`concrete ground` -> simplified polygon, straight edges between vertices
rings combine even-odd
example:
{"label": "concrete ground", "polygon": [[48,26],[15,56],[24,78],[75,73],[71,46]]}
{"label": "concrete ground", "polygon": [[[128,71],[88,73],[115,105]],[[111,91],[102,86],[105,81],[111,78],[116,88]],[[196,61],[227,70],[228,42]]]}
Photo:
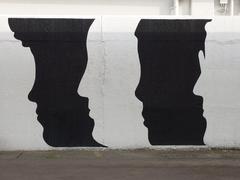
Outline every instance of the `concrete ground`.
{"label": "concrete ground", "polygon": [[109,150],[100,151],[94,150],[72,150],[70,151],[43,151],[21,152],[0,152],[0,180],[85,180],[168,180],[240,180],[240,150],[200,150],[196,151],[182,150],[137,150],[133,151]]}

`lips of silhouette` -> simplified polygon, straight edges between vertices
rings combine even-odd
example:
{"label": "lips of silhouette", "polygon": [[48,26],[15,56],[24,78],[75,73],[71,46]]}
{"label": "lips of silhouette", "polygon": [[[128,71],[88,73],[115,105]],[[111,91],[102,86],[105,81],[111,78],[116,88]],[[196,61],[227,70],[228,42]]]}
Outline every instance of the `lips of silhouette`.
{"label": "lips of silhouette", "polygon": [[41,108],[38,107],[37,106],[36,111],[37,116],[38,114],[37,119],[44,128],[46,125],[45,121],[47,120],[45,119],[54,118],[54,114],[57,114],[55,113],[49,113],[48,111],[44,110],[45,111],[41,110],[42,111],[38,110]]}
{"label": "lips of silhouette", "polygon": [[44,125],[44,121],[49,121],[50,119],[54,120],[59,119],[60,116],[63,115],[72,115],[70,114],[78,108],[73,106],[68,105],[68,107],[62,106],[57,106],[57,105],[53,107],[53,106],[48,105],[44,104],[39,105],[39,102],[36,109],[37,118],[42,125]]}
{"label": "lips of silhouette", "polygon": [[[85,119],[85,120],[89,119],[93,120],[92,118],[88,116],[90,110],[87,104],[81,104],[83,103],[75,104],[70,104],[66,105],[67,103],[64,105],[66,106],[52,107],[45,105],[42,106],[38,105],[36,109],[37,119],[41,124],[43,126],[44,126],[50,123],[49,120],[57,122],[60,121],[65,121],[66,119],[70,119],[69,120],[73,118],[75,119],[82,111],[87,112],[85,117],[82,119]],[[81,119],[79,119],[81,122],[82,118],[80,116],[78,117]],[[86,97],[85,100],[87,99]]]}

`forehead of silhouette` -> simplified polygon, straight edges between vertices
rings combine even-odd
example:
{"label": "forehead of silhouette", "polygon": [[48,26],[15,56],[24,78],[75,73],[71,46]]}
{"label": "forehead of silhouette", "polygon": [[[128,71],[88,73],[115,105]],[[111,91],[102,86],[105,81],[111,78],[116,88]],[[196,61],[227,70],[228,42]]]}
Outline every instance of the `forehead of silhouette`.
{"label": "forehead of silhouette", "polygon": [[34,18],[9,18],[9,25],[12,31],[15,32],[15,38],[16,38],[23,41],[45,41],[43,40],[52,41],[81,41],[85,39],[87,35],[87,33],[90,27],[94,20],[95,19],[54,19]]}
{"label": "forehead of silhouette", "polygon": [[156,41],[157,40],[168,40],[168,41],[172,40],[176,41],[177,40],[184,40],[182,41],[191,40],[201,40],[205,38],[205,34],[201,32],[205,31],[205,27],[206,23],[212,21],[208,19],[180,19],[176,20],[162,19],[161,20],[157,19],[142,19],[139,24],[135,33],[139,40],[141,39],[146,40]]}
{"label": "forehead of silhouette", "polygon": [[141,20],[136,30],[135,34],[138,39],[138,49],[141,68],[141,76],[139,84],[136,91],[136,96],[145,103],[155,106],[157,103],[166,106],[166,104],[172,105],[174,101],[182,102],[181,99],[183,99],[185,94],[190,94],[191,98],[193,88],[201,72],[200,69],[198,54],[201,49],[204,53],[206,35],[205,24],[211,20],[203,19],[197,20]]}
{"label": "forehead of silhouette", "polygon": [[77,92],[78,86],[86,67],[87,61],[86,39],[89,28],[94,20],[92,19],[28,19],[15,18],[13,19],[9,19],[9,23],[11,30],[15,33],[15,37],[23,42],[24,46],[30,47],[32,53],[36,64],[36,74],[34,86],[31,92],[35,95],[48,94],[55,96]]}

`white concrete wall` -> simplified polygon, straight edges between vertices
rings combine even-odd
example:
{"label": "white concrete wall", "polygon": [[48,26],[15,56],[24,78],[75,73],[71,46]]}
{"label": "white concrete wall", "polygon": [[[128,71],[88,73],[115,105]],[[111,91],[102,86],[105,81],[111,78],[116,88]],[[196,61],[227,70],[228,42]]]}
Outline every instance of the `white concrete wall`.
{"label": "white concrete wall", "polygon": [[234,0],[234,15],[240,15],[240,1],[238,0]]}
{"label": "white concrete wall", "polygon": [[205,136],[205,141],[208,145],[228,147],[229,146],[240,147],[240,135],[239,131],[240,125],[240,95],[239,93],[240,83],[239,79],[240,75],[240,40],[240,28],[239,17],[219,17],[210,22],[206,27],[208,33],[206,41],[206,60],[202,58],[201,62],[202,74],[196,88],[198,91],[205,98],[204,105],[205,112],[204,114],[207,119],[208,124]]}
{"label": "white concrete wall", "polygon": [[67,2],[63,0],[34,0],[36,1],[28,0],[0,0],[0,9],[1,15],[7,14],[23,15],[29,14],[40,15],[44,14],[47,15],[108,15],[167,15],[173,13],[173,0],[121,0],[122,1],[116,0],[92,0],[88,1],[84,0],[68,0]]}
{"label": "white concrete wall", "polygon": [[89,1],[83,0],[68,0],[67,2],[63,0],[0,0],[0,9],[1,15],[28,15],[26,14],[41,15],[43,14],[48,15],[182,15],[205,16],[210,16],[239,15],[240,9],[240,4],[239,0],[229,0],[228,6],[227,13],[223,12],[224,8],[220,7],[219,0],[130,0],[123,0],[119,1],[115,0],[93,0]]}
{"label": "white concrete wall", "polygon": [[181,15],[191,15],[191,0],[179,0],[179,10],[178,14]]}
{"label": "white concrete wall", "polygon": [[192,0],[191,13],[192,11],[191,15],[200,17],[205,16],[213,16],[214,14],[214,0]]}
{"label": "white concrete wall", "polygon": [[[95,120],[95,126],[93,134],[96,140],[110,147],[119,148],[129,148],[150,147],[147,137],[147,130],[143,124],[143,119],[141,114],[142,106],[141,102],[136,98],[134,92],[140,77],[140,67],[137,52],[137,40],[133,34],[139,21],[143,17],[99,16],[94,16],[95,20],[90,30],[87,44],[89,57],[86,72],[79,88],[79,94],[89,97],[90,102],[89,107],[91,110],[90,116]],[[206,27],[207,32],[206,47],[206,58],[204,59],[203,54],[199,53],[202,71],[201,77],[196,85],[194,92],[204,97],[204,115],[207,120],[207,129],[204,140],[208,146],[229,147],[240,147],[240,50],[240,18],[236,17],[215,17],[213,21],[208,23]],[[36,119],[35,109],[36,105],[28,100],[27,96],[32,87],[34,81],[35,71],[34,59],[29,49],[22,47],[21,42],[14,39],[13,35],[8,26],[7,17],[0,17],[0,24],[0,136],[0,150],[33,149],[52,149],[42,140],[42,128]],[[150,17],[153,18],[176,18],[174,17]]]}

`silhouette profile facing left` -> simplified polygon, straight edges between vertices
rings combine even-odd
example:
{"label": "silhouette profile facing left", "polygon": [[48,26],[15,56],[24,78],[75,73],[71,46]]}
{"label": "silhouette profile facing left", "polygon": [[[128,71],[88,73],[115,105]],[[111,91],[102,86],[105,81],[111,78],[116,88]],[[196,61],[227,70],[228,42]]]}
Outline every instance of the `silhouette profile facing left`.
{"label": "silhouette profile facing left", "polygon": [[21,40],[24,47],[30,47],[32,53],[35,59],[36,71],[35,81],[32,89],[29,94],[29,100],[37,103],[37,108],[38,120],[43,127],[43,137],[46,143],[55,147],[74,147],[78,146],[97,147],[104,147],[94,140],[92,134],[94,123],[93,119],[89,117],[88,98],[80,96],[77,91],[82,77],[85,71],[87,63],[87,53],[86,42],[88,31],[94,19],[47,19],[15,18],[9,18],[9,25],[11,29],[15,34],[15,38]]}
{"label": "silhouette profile facing left", "polygon": [[193,93],[194,87],[201,73],[198,55],[200,51],[205,49],[205,39],[206,37],[205,24],[211,20],[203,19],[175,20],[158,19],[142,19],[139,24],[135,33],[138,40],[138,49],[141,68],[141,76],[140,81],[136,90],[136,95],[139,100],[143,102],[143,110],[144,124],[148,129],[148,134],[149,140],[152,145],[204,145],[203,139],[206,128],[206,120],[203,116],[203,98]]}

